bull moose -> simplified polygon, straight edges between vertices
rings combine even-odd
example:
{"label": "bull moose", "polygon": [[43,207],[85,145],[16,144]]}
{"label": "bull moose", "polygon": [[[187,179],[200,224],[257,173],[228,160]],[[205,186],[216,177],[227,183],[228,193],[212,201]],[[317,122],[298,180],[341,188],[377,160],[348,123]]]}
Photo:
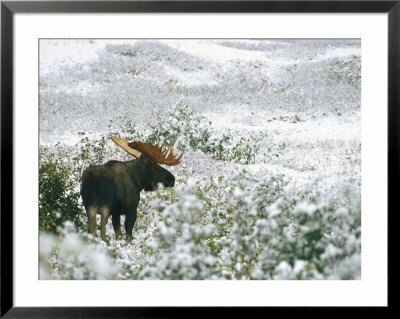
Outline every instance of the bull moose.
{"label": "bull moose", "polygon": [[126,241],[129,242],[132,240],[132,232],[137,216],[137,208],[140,198],[140,194],[141,190],[152,191],[157,187],[159,183],[166,187],[172,187],[175,183],[175,178],[170,172],[157,164],[165,164],[170,166],[177,165],[182,161],[183,152],[177,157],[173,154],[171,143],[169,147],[164,149],[165,141],[161,146],[150,143],[138,142],[130,142],[126,139],[118,137],[110,137],[114,142],[128,153],[136,158],[130,161],[124,162],[112,160],[103,165],[99,165],[91,166],[85,169],[82,175],[81,190],[81,197],[87,214],[90,227],[90,231],[95,237],[97,228],[96,219],[97,214],[101,214],[101,237],[106,243],[106,226],[109,216],[111,216],[116,239],[121,238],[120,223],[120,217],[122,213],[126,215],[125,223]]}

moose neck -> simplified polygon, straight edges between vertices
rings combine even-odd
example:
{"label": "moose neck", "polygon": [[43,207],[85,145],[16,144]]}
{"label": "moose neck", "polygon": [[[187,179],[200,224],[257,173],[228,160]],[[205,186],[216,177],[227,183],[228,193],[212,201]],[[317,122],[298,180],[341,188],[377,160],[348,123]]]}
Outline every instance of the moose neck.
{"label": "moose neck", "polygon": [[139,159],[135,160],[134,160],[127,162],[127,163],[129,167],[129,174],[134,184],[136,184],[137,188],[139,192],[144,189],[147,183],[148,174],[146,165]]}

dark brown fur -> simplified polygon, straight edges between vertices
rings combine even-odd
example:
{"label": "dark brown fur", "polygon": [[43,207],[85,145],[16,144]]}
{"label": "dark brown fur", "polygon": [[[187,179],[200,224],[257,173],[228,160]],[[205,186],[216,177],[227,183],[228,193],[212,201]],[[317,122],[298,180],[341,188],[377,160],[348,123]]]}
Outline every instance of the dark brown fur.
{"label": "dark brown fur", "polygon": [[120,238],[120,217],[122,213],[126,215],[125,223],[126,239],[129,242],[132,238],[132,232],[137,216],[137,208],[140,198],[140,190],[150,191],[154,190],[157,186],[160,183],[167,187],[172,187],[175,183],[175,178],[170,172],[159,165],[151,161],[146,155],[142,154],[139,159],[126,162],[114,161],[110,161],[103,165],[89,166],[82,174],[81,194],[83,203],[87,213],[91,232],[95,237],[97,229],[96,218],[97,213],[101,215],[101,236],[104,241],[107,241],[105,233],[108,217],[112,215],[112,222],[116,238]]}

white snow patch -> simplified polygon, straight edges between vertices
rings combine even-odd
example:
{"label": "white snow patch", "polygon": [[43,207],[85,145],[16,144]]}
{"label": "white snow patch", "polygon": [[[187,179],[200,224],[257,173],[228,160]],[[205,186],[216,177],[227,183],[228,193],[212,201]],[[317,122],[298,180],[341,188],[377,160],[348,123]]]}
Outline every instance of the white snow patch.
{"label": "white snow patch", "polygon": [[351,47],[353,48],[335,48],[327,51],[316,58],[315,61],[321,61],[329,59],[341,58],[345,58],[351,56],[361,56],[361,48],[355,48]]}
{"label": "white snow patch", "polygon": [[39,44],[40,60],[40,74],[44,75],[47,73],[58,72],[61,67],[70,66],[77,63],[84,63],[97,58],[97,51],[105,46],[105,42],[88,40],[54,40],[42,39]]}
{"label": "white snow patch", "polygon": [[223,46],[217,43],[207,40],[200,40],[196,41],[192,40],[188,41],[181,40],[177,41],[171,40],[167,40],[162,42],[174,48],[190,54],[196,56],[210,60],[216,63],[225,63],[229,61],[235,60],[250,61],[270,61],[263,52],[247,50]]}

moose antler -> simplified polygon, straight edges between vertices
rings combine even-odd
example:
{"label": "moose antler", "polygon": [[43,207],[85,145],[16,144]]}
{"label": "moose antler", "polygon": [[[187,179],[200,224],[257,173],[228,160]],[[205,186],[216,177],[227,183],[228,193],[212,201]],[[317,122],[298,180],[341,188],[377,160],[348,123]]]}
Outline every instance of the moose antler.
{"label": "moose antler", "polygon": [[129,141],[126,139],[119,137],[111,137],[112,140],[119,146],[131,155],[132,155],[136,158],[139,158],[141,154],[142,153],[138,151],[129,147]]}
{"label": "moose antler", "polygon": [[183,151],[179,157],[177,157],[173,154],[171,143],[166,150],[162,150],[167,140],[164,140],[163,144],[159,147],[159,142],[157,145],[153,145],[151,142],[143,143],[145,142],[130,142],[126,139],[118,137],[110,137],[114,142],[130,154],[137,158],[143,153],[155,162],[161,164],[165,164],[171,166],[177,165],[181,163],[182,157],[184,152]]}
{"label": "moose antler", "polygon": [[133,142],[128,144],[131,148],[136,150],[145,154],[155,162],[157,163],[164,164],[171,166],[177,165],[181,163],[184,152],[183,152],[177,157],[173,152],[171,142],[167,149],[162,149],[166,142],[165,139],[161,146],[158,145],[160,144],[154,145],[150,142],[145,143],[143,142]]}

